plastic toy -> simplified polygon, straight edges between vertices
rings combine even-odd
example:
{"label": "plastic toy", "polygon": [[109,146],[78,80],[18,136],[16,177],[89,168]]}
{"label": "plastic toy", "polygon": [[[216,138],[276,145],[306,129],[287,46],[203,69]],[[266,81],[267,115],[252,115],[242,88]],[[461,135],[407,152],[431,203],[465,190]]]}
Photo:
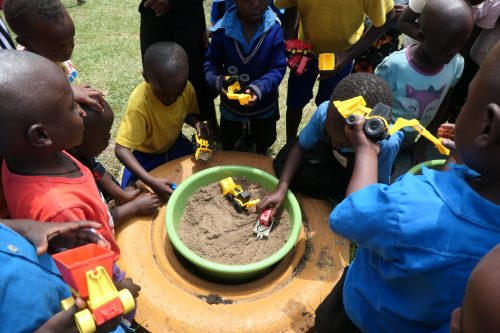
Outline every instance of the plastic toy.
{"label": "plastic toy", "polygon": [[345,101],[334,101],[334,104],[343,117],[346,119],[346,125],[353,126],[359,116],[363,116],[366,120],[363,129],[365,133],[371,140],[376,141],[388,138],[389,134],[387,133],[389,126],[388,122],[391,116],[391,107],[379,102],[373,109],[366,107],[366,102],[361,95]]}
{"label": "plastic toy", "polygon": [[[75,314],[75,318],[76,324],[80,333],[90,333],[95,332],[97,326],[119,315],[131,312],[135,307],[134,299],[131,293],[126,288],[118,292],[111,279],[113,262],[115,258],[114,252],[105,248],[100,247],[95,244],[89,244],[84,246],[69,250],[53,255],[53,258],[65,282],[69,284],[74,295],[84,298],[86,300],[88,308],[80,311]],[[74,297],[69,297],[61,302],[62,307],[65,311],[74,304]]]}
{"label": "plastic toy", "polygon": [[273,225],[275,219],[271,219],[271,209],[267,208],[268,209],[264,209],[257,220],[253,230],[253,232],[257,234],[256,239],[257,240],[263,239],[264,237],[268,237]]}
{"label": "plastic toy", "polygon": [[325,71],[334,70],[335,66],[335,57],[334,53],[321,53],[323,54],[319,54],[318,61],[318,69],[321,71]]}
{"label": "plastic toy", "polygon": [[240,185],[235,184],[231,176],[221,180],[219,183],[221,187],[223,194],[228,200],[235,207],[236,211],[241,212],[245,209],[249,209],[257,205],[260,201],[260,199],[256,199],[252,200],[249,198],[251,197],[249,192],[244,190]]}
{"label": "plastic toy", "polygon": [[417,119],[413,119],[409,120],[402,118],[397,118],[395,123],[388,132],[389,135],[391,135],[397,131],[405,127],[412,127],[421,135],[433,143],[440,153],[444,155],[449,155],[450,151],[448,148],[444,147],[440,139],[431,134],[425,127],[423,127]]}
{"label": "plastic toy", "polygon": [[196,148],[195,155],[195,159],[198,160],[208,161],[212,156],[212,149],[209,148],[209,144],[208,140],[200,138],[199,138],[197,134],[195,132],[195,144]]}
{"label": "plastic toy", "polygon": [[173,183],[171,183],[170,187],[173,191],[174,190],[177,188],[177,185],[174,181]]}
{"label": "plastic toy", "polygon": [[246,105],[252,99],[250,94],[243,93],[250,80],[249,74],[242,74],[238,75],[238,69],[234,66],[228,66],[228,75],[224,77],[224,82],[227,90],[227,94],[228,99],[234,100],[238,100],[241,105]]}
{"label": "plastic toy", "polygon": [[307,63],[311,60],[312,52],[312,45],[308,43],[302,41],[298,39],[294,39],[285,41],[285,46],[287,54],[287,66],[291,69],[291,73],[295,75],[300,76],[305,72]]}

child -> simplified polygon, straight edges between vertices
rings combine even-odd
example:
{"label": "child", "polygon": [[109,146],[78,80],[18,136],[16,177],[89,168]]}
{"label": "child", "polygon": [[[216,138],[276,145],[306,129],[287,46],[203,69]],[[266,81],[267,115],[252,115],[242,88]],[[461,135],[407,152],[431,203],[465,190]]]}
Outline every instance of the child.
{"label": "child", "polygon": [[452,314],[450,329],[450,333],[469,333],[496,332],[500,332],[500,323],[498,319],[500,315],[500,290],[498,284],[500,277],[500,271],[498,268],[500,264],[500,247],[498,244],[494,249],[490,251],[481,259],[472,272],[468,280],[464,298],[461,307],[454,310]]}
{"label": "child", "polygon": [[[300,134],[298,140],[288,144],[279,152],[274,162],[274,168],[280,180],[275,191],[261,200],[259,210],[268,207],[273,207],[272,215],[280,208],[289,187],[293,190],[297,190],[309,195],[323,199],[329,198],[336,202],[342,200],[352,172],[353,153],[352,148],[344,133],[345,120],[335,107],[333,101],[349,99],[361,95],[366,100],[367,106],[373,108],[379,101],[389,106],[392,101],[391,90],[382,79],[372,74],[364,73],[357,73],[346,77],[336,87],[329,102],[325,102],[320,105]],[[399,146],[403,136],[402,132],[397,132],[388,139],[379,142],[381,154],[378,177],[379,181],[385,184],[389,183],[391,170],[394,159],[399,150]]]}
{"label": "child", "polygon": [[110,133],[114,118],[113,112],[108,103],[104,100],[104,111],[101,113],[95,111],[86,105],[81,105],[82,109],[87,113],[83,120],[84,126],[84,130],[82,143],[69,152],[74,156],[84,165],[90,169],[99,188],[110,200],[115,199],[117,204],[122,204],[110,210],[115,226],[135,215],[144,215],[156,213],[159,205],[159,201],[157,196],[153,194],[149,194],[139,195],[141,190],[129,188],[122,190],[105,168],[96,158],[99,155],[105,150],[109,143]]}
{"label": "child", "polygon": [[187,54],[179,45],[171,42],[160,42],[150,46],[144,55],[144,75],[145,81],[139,84],[132,93],[116,139],[115,153],[124,166],[121,182],[122,189],[139,179],[156,193],[160,199],[165,200],[172,192],[169,182],[165,179],[153,177],[147,172],[170,160],[193,153],[194,145],[182,135],[182,124],[186,123],[194,128],[199,136],[205,137],[209,135],[207,126],[198,119],[198,109],[194,89],[188,80],[188,71]]}
{"label": "child", "polygon": [[[335,71],[324,71],[319,74],[321,79],[315,101],[317,106],[329,99],[335,87],[343,78],[351,73],[354,59],[359,56],[373,44],[387,28],[394,15],[394,4],[393,0],[282,0],[275,0],[276,7],[285,9],[283,28],[286,40],[298,38],[312,45],[314,54],[335,52]],[[301,121],[303,108],[313,98],[313,87],[318,76],[318,69],[317,60],[313,59],[308,65],[308,69],[302,76],[290,75],[288,83],[286,121],[286,134],[287,142],[293,142],[296,138],[298,128]],[[364,32],[364,20],[367,15],[374,24]]]}
{"label": "child", "polygon": [[[376,68],[375,73],[387,81],[394,94],[393,111],[393,122],[399,117],[407,119],[416,119],[431,132],[435,132],[439,124],[444,122],[451,88],[457,83],[463,71],[464,61],[462,57],[458,52],[469,38],[473,25],[469,6],[462,0],[437,0],[428,2],[424,8],[420,22],[423,42],[394,53],[389,56]],[[422,149],[427,142],[422,139],[418,144],[412,147],[412,165],[420,162],[423,157]],[[414,144],[418,133],[410,128],[404,128],[405,137],[401,147],[408,148]]]}
{"label": "child", "polygon": [[66,75],[71,83],[76,102],[89,105],[94,109],[98,111],[103,111],[103,97],[101,93],[95,89],[83,84],[80,84],[77,73],[70,60],[74,47],[74,40],[75,28],[72,20],[60,0],[47,0],[43,1],[33,0],[6,0],[4,4],[4,12],[6,20],[12,30],[17,36],[16,40],[20,44],[27,50],[47,58],[57,64]]}
{"label": "child", "polygon": [[[72,90],[65,76],[55,64],[44,58],[29,52],[7,50],[2,52],[1,66],[0,97],[2,101],[0,108],[1,143],[5,146],[1,149],[4,159],[2,169],[3,188],[11,217],[16,219],[23,218],[42,221],[64,222],[68,221],[89,220],[99,222],[102,227],[97,232],[111,244],[111,248],[118,256],[120,251],[113,234],[113,220],[89,170],[64,151],[81,144],[83,133],[83,124],[80,109],[74,101]],[[140,288],[127,278],[123,278],[124,273],[117,270],[114,279],[118,289],[128,288],[136,297]]]}
{"label": "child", "polygon": [[139,7],[140,17],[140,40],[143,63],[146,50],[152,45],[158,42],[173,42],[180,45],[188,54],[189,76],[189,81],[194,87],[201,120],[206,120],[211,131],[219,133],[214,102],[215,97],[210,90],[204,78],[203,69],[204,56],[208,46],[208,41],[204,8],[204,2],[200,0],[142,0]]}
{"label": "child", "polygon": [[[268,6],[268,0],[251,1],[235,0],[236,6],[230,8],[212,29],[212,40],[207,53],[204,67],[206,80],[211,88],[221,94],[220,110],[221,114],[221,138],[223,150],[233,150],[238,139],[242,137],[244,125],[249,123],[249,136],[256,144],[257,153],[265,154],[267,150],[276,140],[276,122],[279,117],[278,104],[278,87],[284,76],[286,68],[286,62],[283,36],[281,28],[275,14]],[[226,94],[228,89],[224,85],[224,79],[225,75],[238,75],[244,92],[251,95],[251,99],[247,105],[242,105],[236,100],[229,100]],[[241,80],[245,75],[247,80]]]}
{"label": "child", "polygon": [[391,185],[377,184],[377,162],[378,148],[365,137],[362,131],[363,121],[359,121],[354,128],[346,130],[356,154],[354,170],[347,192],[347,198],[334,209],[330,217],[330,226],[334,232],[358,244],[356,256],[347,270],[344,283],[337,286],[337,297],[329,296],[316,312],[317,332],[334,331],[329,319],[338,319],[331,309],[340,307],[345,310],[346,318],[363,332],[430,332],[449,332],[450,312],[460,305],[468,276],[481,257],[499,243],[500,235],[500,181],[498,171],[500,167],[500,77],[500,43],[489,54],[469,88],[469,96],[457,120],[455,128],[456,151],[464,165],[451,165],[449,171],[436,171],[424,168],[421,176],[405,175]]}

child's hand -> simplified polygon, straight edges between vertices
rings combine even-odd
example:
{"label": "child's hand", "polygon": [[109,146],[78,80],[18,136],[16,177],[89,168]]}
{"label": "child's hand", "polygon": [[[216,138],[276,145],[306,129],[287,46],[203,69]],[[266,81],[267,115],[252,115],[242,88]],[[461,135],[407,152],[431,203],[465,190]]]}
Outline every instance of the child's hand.
{"label": "child's hand", "polygon": [[271,219],[277,213],[279,209],[280,209],[285,197],[286,192],[284,193],[279,192],[281,191],[276,191],[272,193],[267,195],[262,199],[261,200],[257,206],[257,210],[260,214],[263,210],[267,208],[271,208]]}
{"label": "child's hand", "polygon": [[358,117],[354,126],[345,126],[345,132],[346,136],[354,149],[356,153],[368,150],[370,150],[374,152],[378,155],[380,148],[378,144],[371,141],[365,134],[363,128],[365,121],[365,117]]}
{"label": "child's hand", "polygon": [[127,187],[123,190],[122,190],[119,198],[117,198],[119,203],[122,204],[134,200],[141,192],[141,190],[137,188],[131,187]]}
{"label": "child's hand", "polygon": [[173,184],[166,179],[162,178],[154,178],[154,180],[148,184],[151,189],[162,201],[166,201],[168,197],[172,194],[173,190],[171,188],[171,184]]}
{"label": "child's hand", "polygon": [[104,97],[103,93],[87,85],[72,85],[74,96],[75,102],[79,104],[84,104],[88,105],[93,109],[99,112],[104,112]]}
{"label": "child's hand", "polygon": [[399,18],[404,11],[407,7],[407,5],[401,4],[396,4],[394,5],[395,15],[396,19],[400,19]]}
{"label": "child's hand", "polygon": [[450,155],[447,160],[446,164],[453,163],[462,163],[456,151],[455,141],[455,124],[448,123],[444,123],[440,125],[437,131],[437,136],[440,138],[443,145],[450,150]]}
{"label": "child's hand", "polygon": [[151,215],[156,214],[160,205],[160,201],[157,195],[149,193],[139,196],[132,201],[131,204],[134,204],[136,211],[138,215]]}
{"label": "child's hand", "polygon": [[455,124],[448,123],[445,123],[441,124],[437,131],[437,136],[441,138],[448,139],[454,141],[455,139]]}
{"label": "child's hand", "polygon": [[250,95],[251,97],[251,98],[246,105],[247,106],[254,106],[257,101],[257,95],[251,90],[246,88],[245,93]]}
{"label": "child's hand", "polygon": [[[12,220],[5,223],[32,243],[36,248],[38,256],[48,251],[49,244],[51,248],[71,248],[90,243],[94,243],[103,247],[110,248],[109,244],[97,234],[89,229],[101,229],[100,223],[88,221],[68,222],[64,223],[50,222],[18,221]],[[20,225],[18,226],[12,226],[13,223]]]}
{"label": "child's hand", "polygon": [[160,16],[166,13],[170,10],[170,5],[168,0],[146,0],[144,3],[144,7],[151,7],[151,9],[155,11],[156,15],[156,16]]}
{"label": "child's hand", "polygon": [[123,278],[122,280],[118,282],[114,282],[115,286],[118,290],[128,289],[131,293],[134,298],[136,298],[139,296],[139,292],[141,289],[140,285],[135,284],[131,278]]}
{"label": "child's hand", "polygon": [[211,128],[206,123],[199,121],[195,123],[194,127],[199,138],[212,138],[213,134]]}

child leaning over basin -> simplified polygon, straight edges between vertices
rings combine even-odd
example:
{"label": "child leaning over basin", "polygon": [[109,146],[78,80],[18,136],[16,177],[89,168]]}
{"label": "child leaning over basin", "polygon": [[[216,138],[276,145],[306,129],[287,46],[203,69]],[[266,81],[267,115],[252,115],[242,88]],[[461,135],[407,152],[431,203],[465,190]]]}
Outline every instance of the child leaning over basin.
{"label": "child leaning over basin", "polygon": [[[65,151],[78,145],[82,142],[83,131],[82,112],[75,102],[71,88],[65,76],[53,62],[30,52],[7,50],[0,53],[0,72],[2,76],[0,83],[0,97],[2,101],[0,108],[0,152],[4,157],[2,172],[3,187],[8,208],[12,218],[59,222],[87,220],[99,222],[102,227],[97,232],[111,244],[111,248],[119,257],[120,251],[114,237],[113,220],[89,170]],[[113,279],[118,289],[128,288],[136,298],[141,287],[134,284],[130,278],[124,278],[125,273],[120,271],[115,263]]]}
{"label": "child leaning over basin", "polygon": [[139,179],[156,193],[160,199],[164,200],[172,193],[171,184],[168,180],[151,176],[148,172],[167,161],[193,153],[194,145],[181,133],[184,122],[194,128],[198,136],[206,137],[210,135],[207,125],[201,122],[198,116],[198,109],[195,92],[191,84],[188,80],[188,71],[187,54],[179,45],[172,42],[161,42],[151,45],[145,52],[143,61],[145,81],[139,84],[132,93],[129,99],[125,115],[122,121],[116,140],[115,153],[124,166],[121,179],[121,187],[125,188]]}
{"label": "child leaning over basin", "polygon": [[[381,78],[369,73],[356,73],[346,77],[336,86],[330,100],[321,104],[301,132],[297,140],[286,144],[278,154],[273,164],[274,169],[279,178],[279,182],[274,192],[264,197],[259,204],[259,210],[268,207],[272,208],[273,216],[281,206],[288,188],[322,199],[328,198],[339,203],[344,197],[346,188],[353,170],[353,163],[355,155],[351,145],[344,132],[345,120],[334,105],[332,101],[341,101],[361,96],[365,99],[367,106],[372,108],[379,102],[389,106],[392,102],[392,93],[386,82]],[[382,140],[378,143],[380,150],[378,180],[383,183],[388,184],[390,180],[391,169],[403,136],[402,132],[397,132],[387,140]]]}
{"label": "child leaning over basin", "polygon": [[490,53],[469,87],[469,94],[456,122],[455,131],[456,152],[464,165],[451,165],[449,171],[435,171],[424,167],[422,175],[405,174],[392,185],[377,184],[377,161],[380,149],[366,138],[362,130],[362,120],[352,129],[346,129],[346,133],[356,152],[354,171],[347,190],[347,198],[334,209],[330,217],[330,226],[334,232],[355,242],[358,246],[357,255],[332,294],[325,299],[316,312],[316,327],[318,332],[334,331],[333,320],[340,318],[331,309],[345,309],[345,320],[341,322],[364,332],[449,332],[450,315],[455,308],[460,306],[469,274],[482,256],[498,244],[500,237],[500,97],[500,42]]}

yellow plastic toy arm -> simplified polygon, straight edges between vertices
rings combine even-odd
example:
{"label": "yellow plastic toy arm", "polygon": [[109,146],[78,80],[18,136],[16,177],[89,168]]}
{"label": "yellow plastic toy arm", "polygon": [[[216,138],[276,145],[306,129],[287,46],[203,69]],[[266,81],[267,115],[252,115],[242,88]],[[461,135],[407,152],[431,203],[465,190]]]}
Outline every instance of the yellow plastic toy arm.
{"label": "yellow plastic toy arm", "polygon": [[358,96],[344,101],[334,101],[335,106],[343,117],[346,118],[351,114],[363,116],[370,113],[371,109],[366,107],[366,102],[362,96]]}
{"label": "yellow plastic toy arm", "polygon": [[238,81],[236,81],[236,82],[228,87],[228,91],[226,95],[227,95],[228,99],[234,100],[238,100],[240,104],[241,105],[247,105],[251,98],[251,94],[241,93],[235,93],[236,91],[240,91],[241,89],[240,85]]}
{"label": "yellow plastic toy arm", "polygon": [[197,134],[195,132],[195,137],[197,145],[195,153],[195,159],[197,160],[201,159],[201,160],[205,161],[209,160],[212,156],[212,149],[209,148],[209,145],[208,140],[200,138],[199,138]]}
{"label": "yellow plastic toy arm", "polygon": [[93,270],[86,272],[86,276],[89,294],[87,303],[88,303],[90,309],[95,309],[101,306],[118,297],[118,292],[111,279],[104,268],[102,266],[98,266],[95,270]]}
{"label": "yellow plastic toy arm", "polygon": [[440,153],[445,155],[449,155],[450,153],[449,149],[443,146],[441,139],[437,138],[429,132],[426,128],[421,125],[417,119],[413,119],[409,120],[402,118],[397,118],[395,124],[389,129],[388,134],[391,135],[405,127],[412,127],[423,136],[434,144]]}
{"label": "yellow plastic toy arm", "polygon": [[245,208],[249,209],[250,208],[256,206],[260,201],[260,199],[254,199],[249,201],[245,204]]}

